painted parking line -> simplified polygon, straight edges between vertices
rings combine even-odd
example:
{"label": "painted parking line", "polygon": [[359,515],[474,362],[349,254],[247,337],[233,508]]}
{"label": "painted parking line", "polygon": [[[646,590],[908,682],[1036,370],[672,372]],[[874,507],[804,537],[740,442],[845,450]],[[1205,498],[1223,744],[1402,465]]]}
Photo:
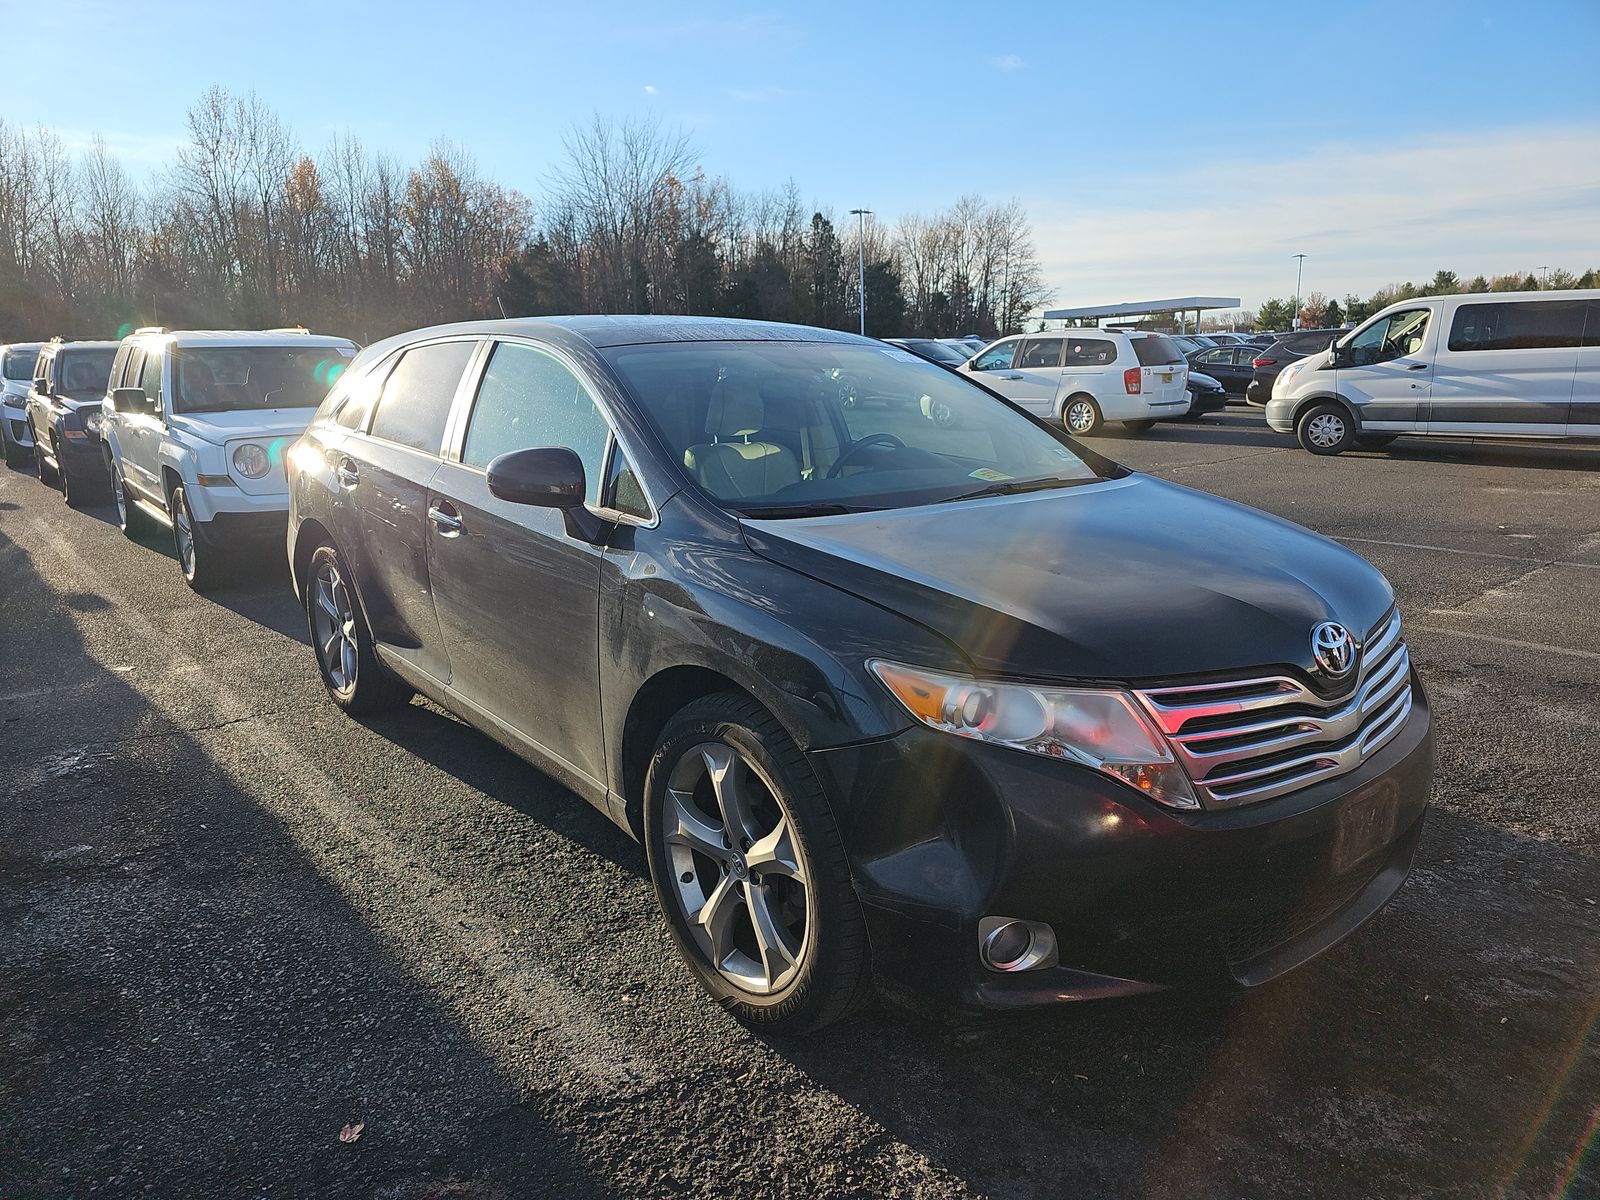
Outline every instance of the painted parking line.
{"label": "painted parking line", "polygon": [[1419,544],[1343,535],[1331,535],[1339,542],[1357,543],[1456,555],[1488,558],[1507,561],[1524,562],[1549,567],[1566,567],[1600,571],[1600,564],[1579,562],[1558,559],[1553,560],[1531,556]]}
{"label": "painted parking line", "polygon": [[1407,629],[1439,635],[1483,642],[1510,648],[1530,650],[1586,660],[1600,661],[1600,652],[1591,651],[1470,632],[1451,628],[1419,624],[1410,624]]}

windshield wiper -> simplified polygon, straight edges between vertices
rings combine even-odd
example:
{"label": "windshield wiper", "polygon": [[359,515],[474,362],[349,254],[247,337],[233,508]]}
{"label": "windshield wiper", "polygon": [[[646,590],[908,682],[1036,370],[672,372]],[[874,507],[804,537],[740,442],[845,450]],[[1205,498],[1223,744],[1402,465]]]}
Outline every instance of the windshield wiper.
{"label": "windshield wiper", "polygon": [[1052,477],[1044,479],[996,482],[970,492],[948,497],[937,503],[946,503],[1002,495],[1007,495],[1072,486],[1088,481],[1068,480]]}
{"label": "windshield wiper", "polygon": [[780,505],[741,507],[736,510],[740,517],[755,519],[826,516],[879,511],[875,506],[855,506],[838,503],[818,503],[812,504]]}

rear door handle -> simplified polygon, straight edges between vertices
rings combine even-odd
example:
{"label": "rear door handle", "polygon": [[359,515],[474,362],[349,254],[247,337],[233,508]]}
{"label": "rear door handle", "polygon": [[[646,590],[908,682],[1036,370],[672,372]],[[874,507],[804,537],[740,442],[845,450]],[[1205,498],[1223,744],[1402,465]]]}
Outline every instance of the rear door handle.
{"label": "rear door handle", "polygon": [[340,484],[346,488],[354,488],[359,481],[359,473],[351,459],[345,457],[340,459],[336,466],[336,474]]}
{"label": "rear door handle", "polygon": [[457,536],[463,532],[463,525],[457,513],[449,505],[430,505],[427,517],[441,536],[450,537]]}
{"label": "rear door handle", "polygon": [[1422,371],[1428,369],[1428,364],[1424,362],[1410,363],[1405,365],[1407,370],[1414,371]]}

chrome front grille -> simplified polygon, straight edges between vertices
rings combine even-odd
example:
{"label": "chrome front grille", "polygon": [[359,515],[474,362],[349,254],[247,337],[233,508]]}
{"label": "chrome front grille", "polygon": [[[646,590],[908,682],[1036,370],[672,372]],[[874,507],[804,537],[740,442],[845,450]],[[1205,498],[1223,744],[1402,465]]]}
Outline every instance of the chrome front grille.
{"label": "chrome front grille", "polygon": [[1350,694],[1328,701],[1294,678],[1277,676],[1141,690],[1136,694],[1169,739],[1207,809],[1228,808],[1273,798],[1348,772],[1390,741],[1403,727],[1412,707],[1409,660],[1396,609],[1362,640],[1360,665]]}

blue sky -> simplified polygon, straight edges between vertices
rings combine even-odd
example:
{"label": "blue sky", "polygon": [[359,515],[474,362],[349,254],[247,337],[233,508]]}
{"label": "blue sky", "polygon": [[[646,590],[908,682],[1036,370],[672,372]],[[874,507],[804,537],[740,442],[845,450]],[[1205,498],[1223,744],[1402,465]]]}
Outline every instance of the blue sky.
{"label": "blue sky", "polygon": [[1421,0],[1293,6],[1281,3],[834,3],[757,7],[710,4],[231,4],[149,1],[130,26],[125,4],[70,0],[25,5],[10,0],[5,25],[10,46],[61,45],[65,54],[10,53],[2,116],[59,130],[74,145],[99,131],[137,174],[150,172],[182,138],[184,110],[210,82],[261,94],[314,150],[340,130],[409,161],[440,135],[463,143],[487,173],[538,198],[570,124],[600,114],[654,113],[689,132],[706,169],[746,189],[777,188],[793,177],[806,197],[838,212],[864,203],[886,217],[939,208],[968,190],[1027,205],[1056,303],[1093,303],[1174,294],[1240,294],[1248,304],[1293,290],[1293,252],[1307,252],[1306,287],[1341,296],[1449,267],[1463,273],[1600,265],[1600,0]]}

